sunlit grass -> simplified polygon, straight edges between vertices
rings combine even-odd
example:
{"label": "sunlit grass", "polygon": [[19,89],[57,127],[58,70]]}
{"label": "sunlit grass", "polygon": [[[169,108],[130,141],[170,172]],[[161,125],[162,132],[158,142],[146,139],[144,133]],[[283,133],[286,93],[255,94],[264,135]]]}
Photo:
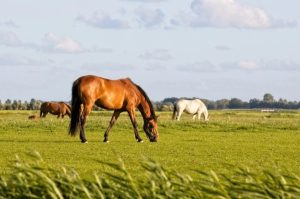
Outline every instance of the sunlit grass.
{"label": "sunlit grass", "polygon": [[150,158],[172,170],[195,176],[194,168],[206,171],[213,170],[217,172],[232,173],[231,169],[223,166],[227,164],[241,166],[272,168],[277,165],[284,167],[295,173],[300,175],[300,113],[296,111],[268,113],[263,113],[256,111],[236,111],[228,110],[224,111],[210,111],[210,122],[191,121],[192,116],[184,114],[181,121],[172,121],[170,112],[156,113],[160,115],[159,122],[160,139],[158,143],[150,143],[142,129],[142,117],[138,116],[140,134],[145,143],[137,143],[134,138],[133,128],[126,113],[122,114],[110,133],[109,137],[110,143],[103,143],[103,134],[110,120],[112,112],[93,112],[88,119],[86,129],[86,134],[89,144],[81,144],[78,136],[70,137],[67,131],[69,123],[69,117],[62,120],[50,115],[44,119],[28,120],[29,115],[39,113],[32,111],[0,111],[1,154],[0,161],[0,175],[6,175],[11,173],[13,169],[9,166],[17,153],[21,158],[25,152],[34,150],[40,152],[44,159],[54,168],[59,168],[63,166],[74,168],[83,178],[92,179],[94,172],[114,172],[111,168],[99,163],[99,160],[107,162],[115,162],[118,158],[122,158],[126,164],[128,170],[134,176],[140,176],[143,171],[139,164],[146,158]]}

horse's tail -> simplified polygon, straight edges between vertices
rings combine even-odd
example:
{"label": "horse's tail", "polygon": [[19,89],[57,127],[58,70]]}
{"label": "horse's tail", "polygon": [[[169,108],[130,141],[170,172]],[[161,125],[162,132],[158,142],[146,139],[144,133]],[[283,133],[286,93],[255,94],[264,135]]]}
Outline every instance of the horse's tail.
{"label": "horse's tail", "polygon": [[72,88],[72,92],[71,109],[71,118],[69,128],[69,135],[74,136],[76,135],[80,121],[81,107],[81,102],[82,104],[79,94],[78,81],[75,81],[73,84]]}
{"label": "horse's tail", "polygon": [[176,115],[177,109],[176,103],[172,104],[174,105],[172,119],[175,120],[176,119]]}
{"label": "horse's tail", "polygon": [[71,108],[70,104],[66,103],[64,103],[68,108],[69,109],[71,110]]}

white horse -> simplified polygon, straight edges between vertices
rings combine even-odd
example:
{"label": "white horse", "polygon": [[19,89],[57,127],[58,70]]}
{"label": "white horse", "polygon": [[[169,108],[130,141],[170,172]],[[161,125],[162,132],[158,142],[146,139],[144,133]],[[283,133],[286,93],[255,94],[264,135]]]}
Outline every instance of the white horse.
{"label": "white horse", "polygon": [[206,105],[199,99],[188,100],[184,99],[179,99],[181,100],[176,101],[174,105],[173,117],[171,118],[178,120],[179,122],[182,113],[185,112],[193,115],[193,120],[195,120],[195,117],[198,116],[198,118],[200,121],[202,113],[204,116],[204,120],[207,121],[208,121],[208,111]]}

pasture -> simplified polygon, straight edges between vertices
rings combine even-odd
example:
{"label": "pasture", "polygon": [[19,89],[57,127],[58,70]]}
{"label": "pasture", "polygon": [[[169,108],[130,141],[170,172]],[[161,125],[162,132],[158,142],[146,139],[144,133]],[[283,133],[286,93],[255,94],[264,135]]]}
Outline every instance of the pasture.
{"label": "pasture", "polygon": [[52,115],[42,119],[28,120],[28,115],[38,114],[38,111],[0,111],[0,144],[1,148],[0,167],[1,176],[9,175],[12,171],[11,166],[16,154],[22,158],[26,158],[26,153],[32,151],[38,151],[46,162],[53,168],[58,169],[62,167],[73,168],[84,178],[90,179],[95,172],[115,172],[112,168],[101,162],[116,163],[121,157],[130,173],[135,176],[140,176],[139,172],[142,172],[141,163],[144,159],[153,159],[168,169],[193,176],[197,174],[193,170],[201,170],[206,171],[213,170],[218,173],[230,173],[233,167],[245,166],[254,169],[271,169],[279,167],[300,175],[300,111],[282,111],[271,113],[264,113],[256,111],[219,110],[221,111],[210,111],[210,122],[191,121],[191,115],[183,114],[180,122],[171,120],[172,112],[158,112],[159,118],[159,129],[160,137],[158,143],[150,143],[142,129],[142,117],[138,114],[138,128],[145,143],[137,143],[134,138],[133,128],[126,113],[122,113],[109,135],[110,143],[103,143],[103,134],[110,120],[112,112],[106,111],[91,112],[86,125],[86,133],[88,144],[81,144],[78,136],[70,137],[67,132],[70,118],[58,119]]}

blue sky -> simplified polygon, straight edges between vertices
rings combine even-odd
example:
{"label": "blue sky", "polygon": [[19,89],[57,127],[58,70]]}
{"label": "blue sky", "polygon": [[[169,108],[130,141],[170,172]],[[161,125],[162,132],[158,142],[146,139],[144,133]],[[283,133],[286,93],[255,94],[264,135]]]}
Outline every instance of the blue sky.
{"label": "blue sky", "polygon": [[6,1],[0,0],[1,5],[0,10],[0,100],[13,99],[29,100],[33,98],[44,100],[70,100],[72,82],[81,75],[92,74],[113,79],[128,77],[144,88],[152,100],[161,100],[167,97],[199,97],[213,100],[236,97],[245,100],[253,98],[262,99],[264,93],[271,93],[277,99],[282,98],[299,101],[300,69],[300,55],[299,0],[184,0],[106,0],[66,0],[62,1],[14,0]]}

